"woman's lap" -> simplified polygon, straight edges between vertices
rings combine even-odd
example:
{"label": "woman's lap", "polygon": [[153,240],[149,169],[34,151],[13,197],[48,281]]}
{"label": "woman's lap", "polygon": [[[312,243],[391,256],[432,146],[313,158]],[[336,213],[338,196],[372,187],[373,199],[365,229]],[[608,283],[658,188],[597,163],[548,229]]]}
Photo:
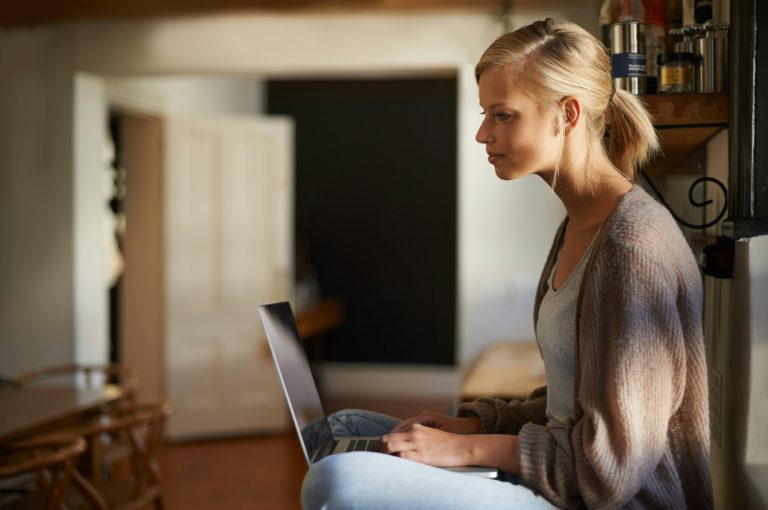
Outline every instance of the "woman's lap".
{"label": "woman's lap", "polygon": [[[302,506],[307,509],[363,508],[368,509],[427,509],[431,508],[450,509],[480,508],[495,509],[555,509],[546,499],[535,495],[528,487],[508,482],[457,473],[388,455],[369,452],[351,453],[332,455],[313,465],[305,477],[302,489]],[[352,435],[380,435],[389,431],[398,419],[366,411],[350,410],[332,415],[329,419],[335,436]]]}

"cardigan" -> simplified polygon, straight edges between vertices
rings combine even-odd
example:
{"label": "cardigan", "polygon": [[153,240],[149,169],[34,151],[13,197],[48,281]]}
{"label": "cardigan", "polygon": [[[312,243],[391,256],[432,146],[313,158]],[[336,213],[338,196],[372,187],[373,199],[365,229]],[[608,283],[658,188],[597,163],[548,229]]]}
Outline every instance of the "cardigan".
{"label": "cardigan", "polygon": [[[708,376],[702,329],[703,296],[701,275],[688,244],[668,211],[636,185],[617,201],[598,234],[584,274],[577,303],[574,397],[575,417],[564,422],[546,421],[546,386],[536,390],[524,401],[507,402],[489,397],[459,406],[458,416],[479,416],[482,433],[518,434],[520,475],[524,483],[559,507],[607,509],[621,508],[708,509],[713,508],[709,452]],[[558,230],[539,283],[534,309],[534,323],[538,322],[538,310],[567,222],[567,217]]]}

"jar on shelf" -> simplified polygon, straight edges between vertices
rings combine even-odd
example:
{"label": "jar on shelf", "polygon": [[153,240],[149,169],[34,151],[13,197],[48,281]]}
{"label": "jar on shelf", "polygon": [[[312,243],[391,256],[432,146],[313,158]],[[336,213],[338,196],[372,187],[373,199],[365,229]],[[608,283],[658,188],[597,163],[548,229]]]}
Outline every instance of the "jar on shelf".
{"label": "jar on shelf", "polygon": [[683,93],[696,91],[696,71],[698,62],[701,58],[694,53],[684,52],[675,52],[660,54],[657,59],[658,81],[658,93]]}

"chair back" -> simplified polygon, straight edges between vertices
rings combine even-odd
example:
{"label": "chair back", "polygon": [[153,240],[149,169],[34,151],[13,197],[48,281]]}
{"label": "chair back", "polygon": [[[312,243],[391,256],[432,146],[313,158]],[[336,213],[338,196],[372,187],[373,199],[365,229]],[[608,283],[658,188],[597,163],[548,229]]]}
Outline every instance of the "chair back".
{"label": "chair back", "polygon": [[45,509],[61,508],[65,492],[76,471],[75,460],[86,450],[86,444],[83,438],[67,434],[53,434],[30,438],[0,447],[0,479],[11,478],[30,473],[36,474],[40,491],[28,494],[12,502],[12,507],[27,508],[33,504],[29,500],[38,499],[43,492]]}
{"label": "chair back", "polygon": [[[165,424],[172,411],[172,406],[164,401],[136,403],[133,407],[124,409],[124,413],[117,415],[108,415],[99,417],[86,426],[71,431],[84,437],[92,449],[101,448],[105,440],[111,443],[125,443],[128,447],[128,456],[130,463],[130,481],[133,488],[130,505],[142,506],[162,498],[160,469],[156,459],[157,451],[162,442]],[[110,508],[120,508],[125,502],[112,502],[107,494],[110,480],[95,480],[91,482],[100,491],[104,492],[104,499],[109,503]]]}

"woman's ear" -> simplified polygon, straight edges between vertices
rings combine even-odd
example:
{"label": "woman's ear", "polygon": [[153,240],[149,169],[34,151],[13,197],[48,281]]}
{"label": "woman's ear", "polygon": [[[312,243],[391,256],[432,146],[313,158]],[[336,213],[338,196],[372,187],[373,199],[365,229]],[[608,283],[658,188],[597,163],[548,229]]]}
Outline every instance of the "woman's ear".
{"label": "woman's ear", "polygon": [[560,101],[560,105],[566,136],[577,126],[580,120],[582,109],[580,101],[576,98],[571,96],[567,96]]}

